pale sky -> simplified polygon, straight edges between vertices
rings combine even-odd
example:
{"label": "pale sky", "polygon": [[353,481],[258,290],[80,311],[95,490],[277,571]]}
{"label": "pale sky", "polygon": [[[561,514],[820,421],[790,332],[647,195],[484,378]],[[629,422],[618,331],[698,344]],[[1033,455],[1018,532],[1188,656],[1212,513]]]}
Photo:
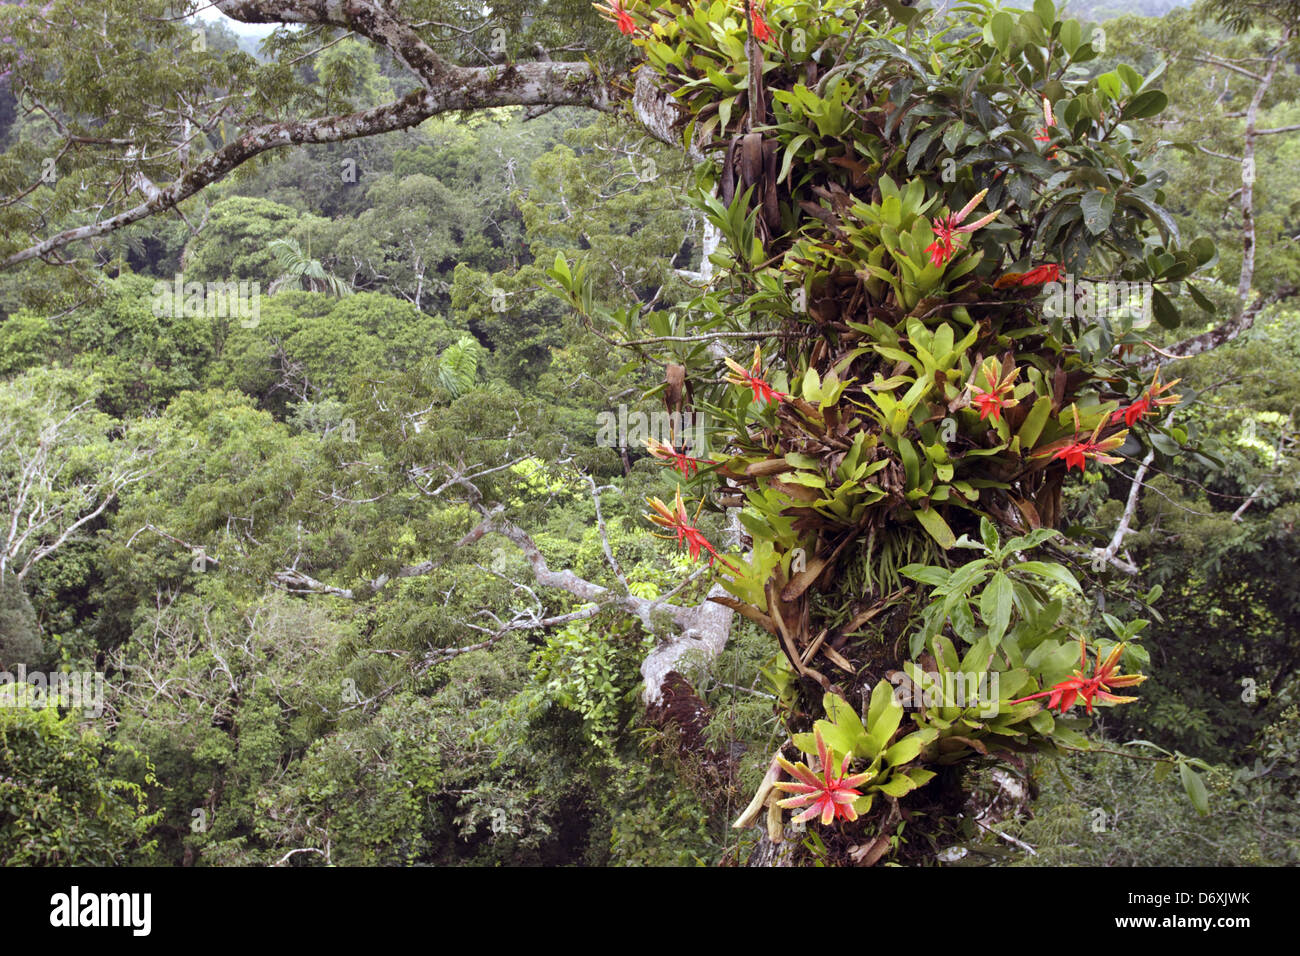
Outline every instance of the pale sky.
{"label": "pale sky", "polygon": [[213,6],[201,8],[197,15],[201,19],[209,21],[220,21],[240,36],[254,36],[260,38],[268,35],[277,28],[278,24],[247,24],[227,17]]}

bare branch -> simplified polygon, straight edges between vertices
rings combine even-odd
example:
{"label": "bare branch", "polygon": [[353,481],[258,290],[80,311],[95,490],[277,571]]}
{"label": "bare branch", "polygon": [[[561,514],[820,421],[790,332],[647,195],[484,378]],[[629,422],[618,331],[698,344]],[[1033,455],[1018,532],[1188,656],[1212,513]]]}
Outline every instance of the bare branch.
{"label": "bare branch", "polygon": [[[1117,556],[1124,539],[1130,532],[1130,526],[1139,500],[1144,479],[1155,457],[1154,445],[1143,460],[1134,476],[1122,516],[1110,541],[1106,547],[1094,549],[1094,563],[1106,562],[1130,575],[1136,575],[1139,569],[1130,561],[1122,561]],[[1166,420],[1166,425],[1173,419],[1171,414]]]}

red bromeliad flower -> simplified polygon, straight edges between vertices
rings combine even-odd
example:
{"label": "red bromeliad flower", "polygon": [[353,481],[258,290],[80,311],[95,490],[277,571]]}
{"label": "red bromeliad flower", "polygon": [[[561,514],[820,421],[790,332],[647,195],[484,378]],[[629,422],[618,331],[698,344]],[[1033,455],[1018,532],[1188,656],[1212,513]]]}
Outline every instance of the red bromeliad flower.
{"label": "red bromeliad flower", "polygon": [[1109,421],[1105,417],[1098,423],[1091,436],[1085,440],[1080,440],[1078,435],[1079,419],[1077,407],[1073,407],[1076,433],[1073,440],[1054,442],[1042,451],[1035,453],[1034,457],[1051,455],[1053,459],[1066,461],[1068,471],[1076,467],[1081,471],[1086,470],[1086,460],[1090,458],[1109,464],[1117,464],[1124,459],[1106,453],[1123,444],[1127,436],[1127,431],[1123,431],[1103,440],[1099,440],[1101,430]]}
{"label": "red bromeliad flower", "polygon": [[687,456],[684,449],[680,452],[675,450],[671,444],[663,443],[653,438],[646,438],[647,449],[652,456],[669,464],[686,477],[690,477],[695,474],[701,464],[707,465],[716,463],[715,461]]}
{"label": "red bromeliad flower", "polygon": [[1123,444],[1125,432],[1101,442],[1095,441],[1096,433],[1094,433],[1093,440],[1085,441],[1076,440],[1056,451],[1052,458],[1066,460],[1067,472],[1076,467],[1081,471],[1086,470],[1086,460],[1090,458],[1109,464],[1117,464],[1124,459],[1104,453]]}
{"label": "red bromeliad flower", "polygon": [[[648,498],[647,503],[653,508],[654,514],[647,513],[643,515],[651,522],[675,532],[678,545],[685,544],[692,560],[697,560],[702,553],[708,554],[708,562],[711,566],[715,558],[736,574],[740,570],[718,555],[714,547],[688,517],[679,486],[674,503],[671,507],[657,498]],[[664,535],[655,535],[659,537],[671,537]],[[698,519],[699,508],[695,517]]]}
{"label": "red bromeliad flower", "polygon": [[1019,284],[1023,286],[1039,285],[1060,280],[1061,268],[1059,264],[1047,263],[1038,266],[1025,273]]}
{"label": "red bromeliad flower", "polygon": [[926,250],[930,257],[931,265],[942,266],[952,258],[960,248],[960,235],[964,233],[972,233],[993,220],[1002,210],[997,210],[968,225],[960,225],[985,196],[988,190],[984,189],[974,196],[960,212],[932,220],[932,230],[937,238]]}
{"label": "red bromeliad flower", "polygon": [[974,403],[980,410],[980,421],[992,416],[994,423],[999,423],[1002,409],[1016,406],[1018,402],[1013,396],[1015,388],[1014,381],[1020,372],[1009,355],[1004,365],[995,358],[988,360],[980,370],[991,387],[987,390],[976,386],[973,378],[969,386]]}
{"label": "red bromeliad flower", "polygon": [[1121,418],[1129,429],[1145,416],[1150,409],[1151,399],[1149,394],[1144,394],[1141,398],[1124,408],[1119,409],[1111,416],[1111,423],[1115,425]]}
{"label": "red bromeliad flower", "polygon": [[611,0],[611,5],[593,4],[605,19],[609,19],[615,22],[620,32],[625,35],[634,35],[637,31],[636,21],[624,6],[622,0]]}
{"label": "red bromeliad flower", "polygon": [[945,220],[934,220],[933,231],[938,238],[925,250],[930,256],[931,265],[940,266],[944,264],[955,255],[956,249],[951,224]]}
{"label": "red bromeliad flower", "polygon": [[994,282],[994,289],[1000,289],[1040,285],[1050,282],[1059,281],[1061,270],[1060,265],[1048,263],[1038,266],[1025,273],[1013,272],[1005,273]]}
{"label": "red bromeliad flower", "polygon": [[1063,715],[1080,699],[1084,701],[1088,715],[1092,714],[1094,698],[1099,701],[1113,704],[1137,701],[1137,697],[1119,696],[1109,692],[1113,688],[1134,686],[1146,680],[1145,674],[1119,675],[1119,661],[1127,644],[1117,644],[1103,662],[1098,649],[1095,669],[1091,678],[1085,674],[1088,664],[1086,644],[1080,636],[1081,665],[1072,678],[1059,682],[1048,690],[1009,702],[1013,705],[1048,696],[1048,709],[1058,709]]}
{"label": "red bromeliad flower", "polygon": [[1075,441],[1059,450],[1053,457],[1057,459],[1064,459],[1067,464],[1067,472],[1076,467],[1081,471],[1086,470],[1086,458],[1090,447],[1087,443]]}
{"label": "red bromeliad flower", "polygon": [[727,356],[724,360],[733,373],[726,376],[725,380],[731,383],[747,386],[753,390],[753,400],[767,403],[777,399],[788,399],[790,395],[775,390],[762,376],[760,346],[756,345],[751,369],[747,370]]}
{"label": "red bromeliad flower", "polygon": [[1002,398],[994,392],[987,392],[972,385],[972,395],[975,405],[980,409],[980,420],[982,421],[989,417],[993,419],[995,423],[999,422],[1001,410],[1006,404]]}
{"label": "red bromeliad flower", "polygon": [[749,12],[753,26],[753,32],[756,39],[761,42],[769,42],[772,38],[772,32],[761,16],[764,0],[749,0]]}
{"label": "red bromeliad flower", "polygon": [[1149,413],[1153,406],[1159,406],[1177,404],[1182,396],[1177,394],[1160,397],[1162,393],[1176,385],[1181,379],[1162,384],[1159,383],[1159,371],[1158,369],[1151,385],[1139,399],[1128,406],[1117,410],[1111,417],[1110,421],[1113,425],[1122,419],[1127,427],[1131,427]]}
{"label": "red bromeliad flower", "polygon": [[822,825],[829,825],[838,817],[852,822],[858,815],[853,805],[855,800],[862,795],[856,788],[871,778],[870,772],[847,776],[852,754],[845,756],[838,774],[834,773],[833,756],[825,744],[819,729],[814,729],[815,737],[823,776],[817,776],[802,762],[793,765],[782,756],[777,757],[778,764],[798,782],[782,781],[773,784],[774,788],[797,795],[777,802],[783,809],[811,805],[794,819],[797,823],[819,817]]}

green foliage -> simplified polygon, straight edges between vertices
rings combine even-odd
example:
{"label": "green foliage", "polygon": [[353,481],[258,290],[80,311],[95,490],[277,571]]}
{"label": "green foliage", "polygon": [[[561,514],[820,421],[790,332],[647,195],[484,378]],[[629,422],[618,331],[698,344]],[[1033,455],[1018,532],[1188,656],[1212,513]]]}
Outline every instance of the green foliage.
{"label": "green foliage", "polygon": [[325,270],[319,260],[311,259],[294,239],[276,239],[267,244],[281,272],[280,276],[271,283],[269,290],[272,294],[287,287],[303,289],[312,292],[324,292],[340,298],[351,294],[352,290],[345,281]]}
{"label": "green foliage", "polygon": [[208,367],[207,382],[214,387],[239,389],[279,415],[287,414],[290,404],[345,399],[354,377],[378,376],[415,368],[461,338],[440,318],[415,311],[408,303],[376,293],[360,293],[339,299],[308,292],[284,292],[263,301],[258,323],[249,329],[235,322],[219,356]]}
{"label": "green foliage", "polygon": [[346,39],[322,51],[313,65],[324,96],[324,108],[330,113],[346,113],[374,107],[391,100],[393,92],[387,78],[381,75],[376,61],[365,44],[355,39]]}
{"label": "green foliage", "polygon": [[0,670],[12,672],[20,664],[30,669],[38,667],[45,660],[45,646],[35,614],[21,581],[11,574],[0,580]]}
{"label": "green foliage", "polygon": [[[0,276],[0,497],[11,502],[46,430],[66,418],[34,500],[43,515],[65,509],[39,546],[105,507],[0,593],[0,664],[107,661],[114,726],[99,736],[52,711],[0,707],[0,860],[27,863],[704,865],[745,860],[760,832],[730,826],[779,753],[816,764],[816,732],[863,774],[862,819],[798,839],[798,862],[855,863],[868,845],[893,862],[927,862],[954,844],[1000,863],[1295,863],[1297,614],[1295,315],[1275,307],[1238,341],[1178,365],[1184,403],[1124,434],[1109,416],[1149,387],[1132,354],[1238,312],[1240,170],[1224,156],[1240,151],[1246,78],[1196,58],[1265,55],[1277,29],[1266,16],[1237,36],[1193,13],[1107,22],[1105,33],[1042,2],[929,15],[891,1],[877,9],[829,0],[769,0],[763,12],[775,35],[753,56],[740,3],[634,4],[638,48],[580,0],[454,11],[432,0],[402,6],[452,62],[484,63],[474,32],[504,25],[509,59],[579,48],[611,76],[642,52],[692,115],[681,132],[708,160],[654,142],[623,118],[560,109],[526,120],[520,108],[443,117],[397,135],[291,149],[247,165],[179,211],[66,250],[79,274],[44,262]],[[60,154],[61,133],[42,110],[16,110],[0,88],[0,194],[0,256],[73,224],[138,169],[161,186],[184,174],[173,133],[148,104],[228,98],[195,148],[233,143],[253,123],[360,109],[407,93],[411,79],[358,40],[279,30],[256,60],[214,25],[205,51],[153,1],[103,3],[103,32],[84,22],[84,5],[55,0],[50,17],[76,26],[56,44],[11,5],[0,8],[0,72],[31,56],[3,85],[54,110],[73,136],[135,138],[148,146],[128,168],[89,142]],[[549,563],[620,595],[665,596],[699,567],[647,533],[638,502],[665,493],[665,471],[640,448],[597,447],[598,412],[663,410],[665,362],[686,366],[692,407],[710,418],[709,465],[683,489],[707,500],[697,526],[742,572],[695,578],[671,600],[685,607],[713,594],[739,609],[721,656],[688,655],[676,668],[699,697],[698,727],[644,728],[639,665],[664,629],[535,585],[533,556],[499,534],[465,537],[498,502]],[[1257,292],[1294,281],[1295,137],[1259,136]],[[1044,264],[1154,285],[1155,327],[1132,314],[1063,314],[1043,288],[1007,278]],[[1083,718],[1048,711],[1039,695],[1122,644],[1124,674],[1150,673],[1138,702]],[[153,285],[154,281],[277,282],[254,324],[154,309]],[[1024,858],[967,812],[1008,778],[1044,795],[1034,818],[982,819],[1039,850]],[[1117,559],[1140,574],[1079,563],[1083,548],[1106,546],[1124,510],[1134,465],[1149,453],[1150,469]],[[1295,124],[1295,78],[1284,68],[1261,106],[1260,126]],[[995,215],[934,262],[934,225],[975,202],[955,228]],[[1098,444],[1076,484],[1057,453],[1091,435]],[[598,482],[610,567],[585,477]],[[751,372],[789,398],[755,402]],[[706,224],[723,242],[705,261],[697,235]],[[1000,416],[975,403],[976,390],[1000,397]]]}
{"label": "green foliage", "polygon": [[[51,318],[23,311],[0,324],[0,350],[6,375],[45,365],[60,364],[94,377],[101,384],[97,402],[103,410],[118,416],[137,416],[159,409],[180,391],[198,386],[216,350],[226,320],[204,316],[196,318],[155,308],[155,280],[129,274],[103,282],[98,299],[87,307],[66,312]],[[168,279],[162,281],[169,293],[175,288]]]}
{"label": "green foliage", "polygon": [[1114,755],[1096,754],[1060,760],[1038,772],[1041,791],[1033,819],[1018,823],[1004,823],[997,827],[1035,848],[1035,855],[1016,854],[1014,864],[1033,866],[1167,866],[1174,862],[1214,867],[1231,866],[1294,865],[1300,854],[1293,828],[1294,806],[1293,778],[1271,779],[1263,763],[1234,770],[1222,766],[1205,775],[1210,809],[1208,816],[1161,779],[1160,767],[1168,765],[1136,762]]}
{"label": "green foliage", "polygon": [[638,639],[627,633],[631,626],[603,622],[599,625],[570,624],[550,636],[534,662],[536,679],[560,706],[582,715],[585,737],[594,748],[610,751],[633,715],[629,690],[636,685],[640,661],[653,645],[645,635]]}
{"label": "green foliage", "polygon": [[0,685],[0,866],[108,866],[148,859],[153,847],[146,835],[160,814],[150,811],[144,785],[154,782],[146,762],[142,776],[122,777],[113,771],[113,760],[120,755],[137,756],[129,747],[106,739],[82,724],[75,712],[62,717],[55,706],[33,706],[26,698],[21,684]]}
{"label": "green foliage", "polygon": [[272,245],[275,240],[298,239],[305,241],[312,231],[322,229],[327,222],[266,199],[235,196],[217,201],[208,212],[203,230],[186,247],[182,262],[185,281],[257,281],[266,290],[283,272]]}

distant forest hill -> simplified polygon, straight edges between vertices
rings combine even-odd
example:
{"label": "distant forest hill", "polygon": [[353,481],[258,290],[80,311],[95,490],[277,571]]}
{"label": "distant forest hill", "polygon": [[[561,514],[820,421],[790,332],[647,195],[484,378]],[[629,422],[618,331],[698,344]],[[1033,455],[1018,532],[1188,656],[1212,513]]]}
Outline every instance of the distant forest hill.
{"label": "distant forest hill", "polygon": [[[1090,21],[1101,21],[1125,15],[1136,15],[1150,17],[1161,17],[1176,8],[1192,6],[1184,0],[1069,0],[1063,4],[1058,4],[1058,8],[1063,9],[1069,16]],[[1003,6],[1027,9],[1032,7],[1032,0],[1003,0]]]}

